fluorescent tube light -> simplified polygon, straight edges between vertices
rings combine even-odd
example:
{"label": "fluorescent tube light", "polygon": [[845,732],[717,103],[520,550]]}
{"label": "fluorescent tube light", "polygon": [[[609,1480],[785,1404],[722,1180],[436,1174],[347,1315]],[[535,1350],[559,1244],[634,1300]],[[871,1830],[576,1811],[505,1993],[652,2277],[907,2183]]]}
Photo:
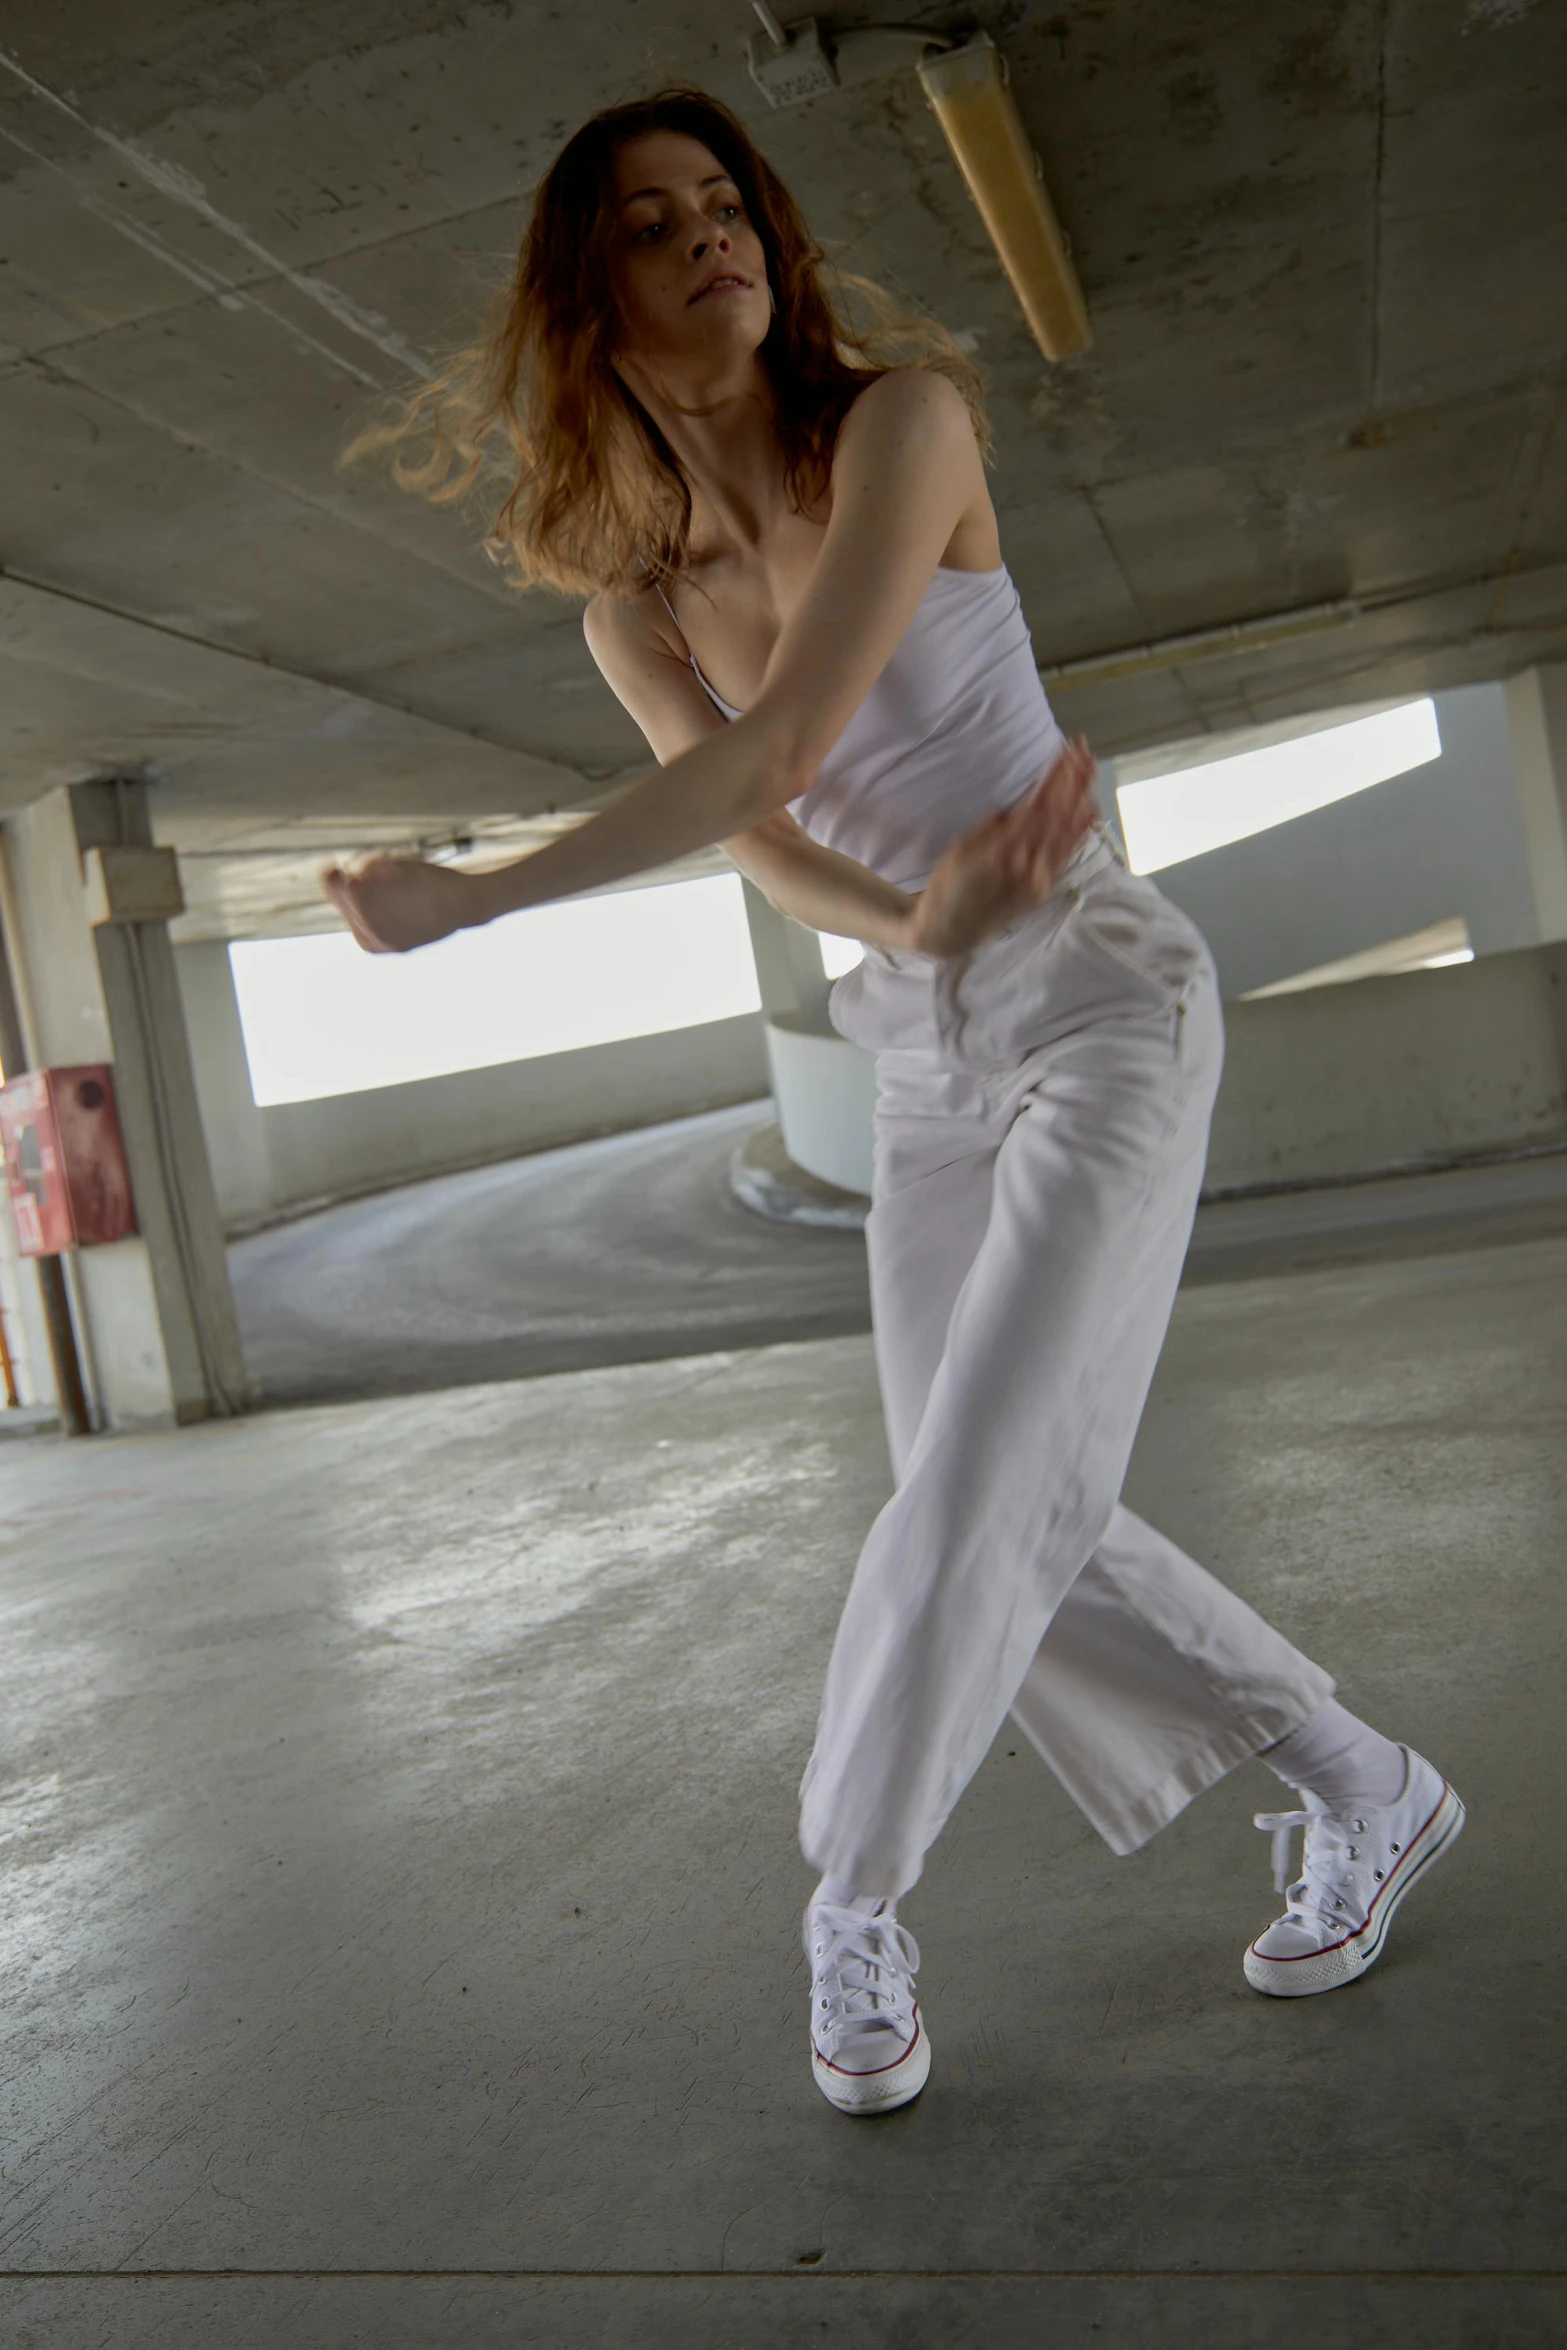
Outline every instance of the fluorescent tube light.
{"label": "fluorescent tube light", "polygon": [[1093,339],[1084,299],[1034,153],[1009,88],[1005,62],[987,34],[981,33],[962,45],[922,57],[918,65],[919,77],[1034,335],[1046,357],[1055,361],[1088,348]]}

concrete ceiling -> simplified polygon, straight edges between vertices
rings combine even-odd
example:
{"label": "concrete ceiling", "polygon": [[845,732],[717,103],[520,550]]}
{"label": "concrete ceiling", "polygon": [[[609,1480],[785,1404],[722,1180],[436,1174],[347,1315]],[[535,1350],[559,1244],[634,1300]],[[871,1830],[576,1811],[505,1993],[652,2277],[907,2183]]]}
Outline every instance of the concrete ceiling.
{"label": "concrete ceiling", "polygon": [[[1110,752],[1483,677],[1567,653],[1567,434],[1559,420],[1567,334],[1567,10],[1546,0],[1297,0],[1285,10],[1221,0],[1109,0],[1073,8],[984,0],[969,11],[870,6],[826,22],[984,23],[1000,42],[1078,260],[1098,338],[1090,355],[1052,369],[1031,342],[911,71],[774,115],[745,74],[743,0],[625,0],[610,12],[428,0],[98,0],[69,9],[11,0],[0,58],[0,807],[107,768],[155,777],[160,830],[184,849],[198,932],[314,922],[309,876],[319,856],[389,839],[531,838],[601,799],[647,752],[588,660],[575,605],[507,590],[477,547],[477,526],[334,464],[350,426],[468,332],[512,256],[530,188],[566,133],[591,109],[675,77],[704,83],[749,120],[834,254],[965,332],[992,388],[1003,542],[1062,715]],[[1344,600],[1353,608],[1314,633],[1109,678],[1070,665],[1191,632]]]}

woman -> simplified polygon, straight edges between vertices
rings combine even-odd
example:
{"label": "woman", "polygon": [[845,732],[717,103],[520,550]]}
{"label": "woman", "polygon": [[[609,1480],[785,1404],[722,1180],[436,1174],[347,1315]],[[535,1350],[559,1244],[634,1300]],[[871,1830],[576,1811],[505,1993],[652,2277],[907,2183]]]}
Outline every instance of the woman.
{"label": "woman", "polygon": [[[1247,1980],[1278,1996],[1338,1988],[1375,1959],[1397,1901],[1461,1828],[1463,1808],[1436,1769],[1334,1703],[1331,1678],[1117,1499],[1188,1244],[1223,1048],[1215,972],[1201,935],[1147,880],[1129,874],[1093,815],[1087,748],[1064,744],[1047,705],[996,534],[973,371],[934,331],[911,364],[889,364],[836,318],[795,205],[734,118],[699,92],[670,92],[593,118],[566,146],[541,186],[513,285],[486,341],[359,447],[431,434],[427,457],[398,476],[430,496],[459,496],[501,447],[510,488],[489,542],[520,578],[590,593],[584,627],[596,662],[662,764],[603,810],[531,856],[478,876],[384,857],[324,882],[363,946],[390,952],[653,867],[715,842],[789,916],[866,942],[865,960],[832,990],[834,1026],[877,1052],[874,1196],[867,1231],[878,1364],[897,1488],[866,1539],[837,1634],[802,1798],[801,1847],[822,1876],[806,1910],[814,2079],[839,2109],[888,2111],[919,2093],[931,2058],[914,1991],[918,1952],[895,1907],[1009,1710],[1116,1853],[1135,1850],[1199,1791],[1256,1753],[1304,1796],[1300,1811],[1265,1815],[1287,1911],[1245,1953]],[[1305,1828],[1302,1875],[1288,1885],[1293,1827]]]}

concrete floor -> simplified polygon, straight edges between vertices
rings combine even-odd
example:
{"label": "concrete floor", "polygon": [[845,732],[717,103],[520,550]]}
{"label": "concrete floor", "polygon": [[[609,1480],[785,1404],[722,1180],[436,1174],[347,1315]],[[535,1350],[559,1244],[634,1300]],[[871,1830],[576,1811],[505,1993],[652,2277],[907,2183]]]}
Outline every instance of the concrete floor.
{"label": "concrete floor", "polygon": [[[729,1185],[730,1156],[773,1117],[765,1100],[412,1185],[309,1215],[235,1243],[229,1257],[248,1366],[269,1401],[291,1403],[396,1393],[869,1330],[871,1309],[861,1234],[769,1222],[738,1202]],[[1504,1164],[1212,1204],[1200,1210],[1185,1278],[1193,1282],[1567,1232],[1567,1152]]]}
{"label": "concrete floor", "polygon": [[1318,2338],[1532,2350],[1567,2338],[1560,2113],[1567,2082],[1558,1829],[1567,1238],[1215,1285],[1183,1293],[1139,1443],[1128,1494],[1334,1667],[1346,1701],[1439,1758],[1471,1806],[1458,1853],[1403,1910],[1383,1964],[1343,1996],[1276,2005],[1246,1990],[1239,1951],[1273,1909],[1265,1842],[1248,1820],[1277,1784],[1248,1765],[1133,1860],[1113,1861],[1020,1740],[1002,1733],[910,1900],[937,2071],[912,2109],[858,2124],[823,2103],[806,2072],[793,1800],[840,1594],[888,1479],[869,1341],[811,1342],[286,1413],[174,1435],[10,1447],[1,1465],[6,1748],[0,2339],[28,2350],[405,2350],[535,2343],[551,2350],[777,2350],[803,2342],[945,2349],[1290,2350]]}

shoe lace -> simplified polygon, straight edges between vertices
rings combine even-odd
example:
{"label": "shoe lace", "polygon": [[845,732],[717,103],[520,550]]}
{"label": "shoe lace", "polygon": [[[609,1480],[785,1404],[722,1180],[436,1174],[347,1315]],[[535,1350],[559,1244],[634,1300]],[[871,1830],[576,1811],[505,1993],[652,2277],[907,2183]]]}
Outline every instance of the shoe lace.
{"label": "shoe lace", "polygon": [[[1288,1901],[1287,1918],[1303,1925],[1363,1925],[1367,1914],[1364,1877],[1365,1853],[1354,1838],[1367,1834],[1366,1819],[1332,1813],[1308,1791],[1302,1790],[1304,1808],[1295,1811],[1254,1814],[1256,1828],[1270,1832],[1275,1887]],[[1304,1829],[1301,1871],[1295,1883],[1290,1882],[1293,1832]]]}
{"label": "shoe lace", "polygon": [[921,1957],[913,1936],[889,1914],[869,1914],[852,1907],[820,1903],[811,1910],[810,1939],[813,1976],[812,2023],[819,2037],[834,2042],[846,2031],[860,2032],[885,2028],[906,2032],[912,2028],[913,1982]]}

